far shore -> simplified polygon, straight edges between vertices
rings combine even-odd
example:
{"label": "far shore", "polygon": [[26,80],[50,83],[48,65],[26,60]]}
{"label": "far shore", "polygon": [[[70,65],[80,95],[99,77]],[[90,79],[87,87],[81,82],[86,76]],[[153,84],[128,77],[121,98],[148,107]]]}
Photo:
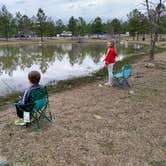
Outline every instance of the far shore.
{"label": "far shore", "polygon": [[105,39],[87,39],[71,38],[49,38],[45,39],[45,37],[42,43],[40,39],[41,38],[31,39],[12,39],[14,38],[7,40],[3,39],[3,41],[1,38],[0,43],[0,45],[13,44],[39,44],[44,43],[42,44],[49,43],[85,43],[89,42],[89,43],[93,42],[91,43],[96,42],[94,43],[99,42],[104,42],[107,40]]}
{"label": "far shore", "polygon": [[[11,38],[7,40],[5,39],[0,39],[0,47],[1,45],[24,44],[45,44],[52,43],[50,44],[63,43],[104,43],[108,40],[105,38],[44,38],[43,42],[42,43],[40,38],[35,38],[19,39]],[[129,37],[125,37],[120,40],[120,42],[126,42],[126,41],[130,43],[135,43],[146,44],[150,45],[150,40],[148,37],[145,41],[139,40],[133,40],[133,38]],[[166,47],[166,41],[158,41],[160,42],[156,42],[156,46],[160,47],[165,49]]]}

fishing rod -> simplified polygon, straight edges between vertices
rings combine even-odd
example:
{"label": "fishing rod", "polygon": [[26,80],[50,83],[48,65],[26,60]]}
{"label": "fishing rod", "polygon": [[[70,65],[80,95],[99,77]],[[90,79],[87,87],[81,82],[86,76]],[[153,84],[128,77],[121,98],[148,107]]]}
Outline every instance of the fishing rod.
{"label": "fishing rod", "polygon": [[[12,87],[7,83],[3,80],[1,78],[1,80],[7,88],[8,93],[10,93],[14,91]],[[7,102],[2,102],[4,103],[0,103],[0,106],[7,105],[9,103]]]}
{"label": "fishing rod", "polygon": [[[6,82],[3,80],[1,80],[6,86],[8,88],[8,92],[12,91],[14,91],[12,87]],[[10,88],[10,91],[9,90]]]}

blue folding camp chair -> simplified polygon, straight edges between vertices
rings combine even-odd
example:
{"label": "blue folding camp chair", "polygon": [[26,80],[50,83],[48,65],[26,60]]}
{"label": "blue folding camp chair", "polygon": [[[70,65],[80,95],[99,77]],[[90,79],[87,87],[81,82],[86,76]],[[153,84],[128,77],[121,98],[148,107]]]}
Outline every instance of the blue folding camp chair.
{"label": "blue folding camp chair", "polygon": [[131,65],[126,65],[122,67],[122,72],[114,74],[113,81],[113,86],[117,86],[123,89],[126,87],[130,87],[130,85],[128,81],[128,80],[131,75]]}

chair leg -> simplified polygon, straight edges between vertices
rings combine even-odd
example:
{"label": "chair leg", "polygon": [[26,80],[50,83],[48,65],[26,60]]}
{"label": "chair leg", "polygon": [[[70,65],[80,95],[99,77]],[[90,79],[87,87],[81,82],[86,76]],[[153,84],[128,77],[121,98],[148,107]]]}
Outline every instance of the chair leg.
{"label": "chair leg", "polygon": [[47,121],[52,122],[52,116],[50,112],[49,114],[51,115],[47,115],[46,111],[45,114],[45,119],[46,117]]}
{"label": "chair leg", "polygon": [[124,78],[125,85],[129,87],[131,87],[129,83],[128,82],[127,78]]}
{"label": "chair leg", "polygon": [[47,111],[48,109],[48,113],[46,112],[45,111],[46,115],[46,119],[50,122],[52,122],[52,115],[50,109],[50,105],[48,103]]}
{"label": "chair leg", "polygon": [[124,89],[123,82],[124,81],[117,78],[115,78],[115,84],[122,89]]}
{"label": "chair leg", "polygon": [[[49,107],[44,107],[41,111],[40,113],[43,118],[44,119],[45,119],[50,122],[52,122],[52,118],[51,111],[50,112]],[[49,112],[47,114],[47,110],[49,110]]]}
{"label": "chair leg", "polygon": [[42,126],[41,127],[40,120],[40,116],[37,115],[39,114],[35,112],[34,115],[31,116],[35,119],[31,121],[32,126],[33,126],[36,131],[40,131]]}

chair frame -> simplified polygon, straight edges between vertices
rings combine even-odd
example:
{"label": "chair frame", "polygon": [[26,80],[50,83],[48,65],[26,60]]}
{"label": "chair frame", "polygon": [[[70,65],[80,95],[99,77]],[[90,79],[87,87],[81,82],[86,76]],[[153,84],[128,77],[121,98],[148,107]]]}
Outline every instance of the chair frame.
{"label": "chair frame", "polygon": [[48,94],[46,86],[44,88],[40,89],[36,89],[32,90],[31,94],[32,98],[31,97],[31,102],[26,104],[14,103],[14,105],[18,107],[20,110],[24,112],[24,111],[27,112],[25,109],[27,107],[31,107],[33,108],[31,112],[30,110],[30,122],[25,122],[25,126],[27,127],[30,123],[33,126],[36,131],[40,131],[42,128],[43,123],[45,119],[49,122],[52,122],[52,115],[50,109],[49,103]]}
{"label": "chair frame", "polygon": [[[122,72],[114,74],[113,79],[113,86],[117,86],[121,88],[122,89],[124,89],[126,87],[131,87],[128,81],[128,80],[131,75],[131,65],[126,65],[122,67]],[[130,70],[130,71],[126,76],[125,72],[126,70]],[[119,77],[118,75],[119,73]]]}

